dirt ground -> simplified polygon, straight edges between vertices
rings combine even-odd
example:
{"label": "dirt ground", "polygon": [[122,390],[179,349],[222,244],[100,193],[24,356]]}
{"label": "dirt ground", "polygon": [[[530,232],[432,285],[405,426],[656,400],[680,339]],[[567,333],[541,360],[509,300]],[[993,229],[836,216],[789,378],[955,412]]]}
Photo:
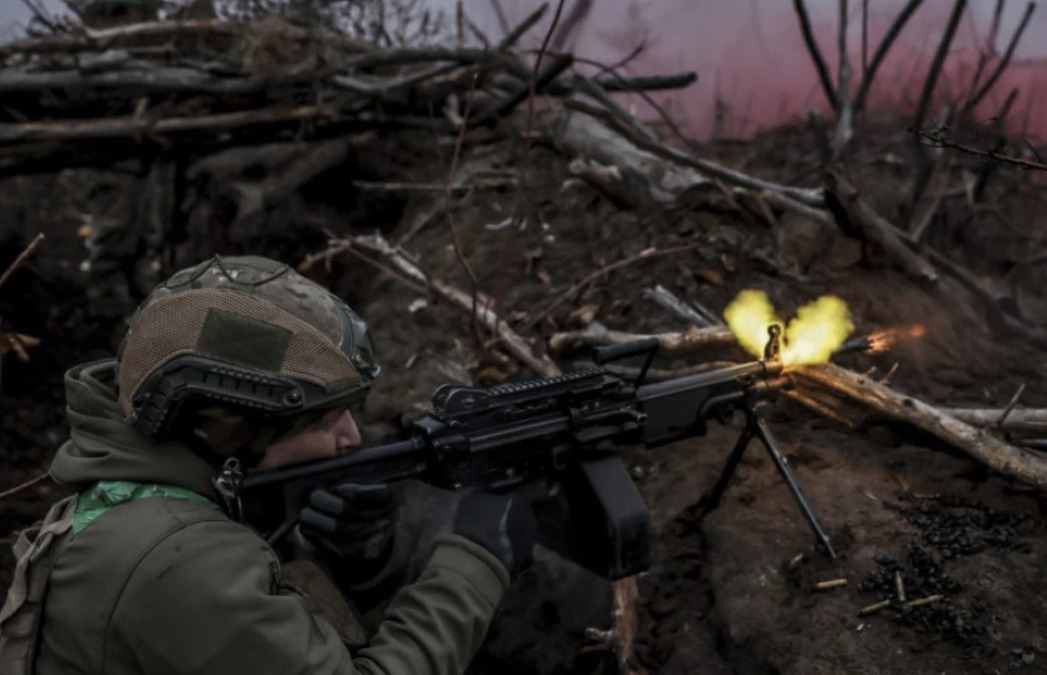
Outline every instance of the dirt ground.
{"label": "dirt ground", "polygon": [[[783,401],[773,405],[768,416],[792,468],[840,554],[834,562],[822,555],[791,496],[762,448],[752,446],[719,508],[709,511],[703,503],[739,433],[737,424],[714,428],[707,436],[655,450],[622,451],[653,513],[652,569],[640,577],[640,624],[634,667],[658,673],[852,674],[1047,672],[1047,577],[1040,568],[1047,550],[1047,499],[904,427],[881,423],[852,430]],[[1022,382],[1027,406],[1047,404],[1047,356],[1019,339],[991,333],[974,301],[952,289],[923,289],[893,270],[860,263],[861,245],[832,228],[785,214],[774,228],[714,190],[697,189],[669,209],[630,211],[569,175],[565,161],[543,148],[531,156],[524,228],[492,228],[512,213],[516,188],[476,189],[454,200],[453,220],[480,289],[497,299],[496,311],[519,328],[587,274],[653,246],[699,245],[686,253],[639,262],[596,279],[536,329],[543,333],[572,326],[571,311],[596,304],[595,319],[609,328],[643,333],[685,328],[641,295],[658,283],[717,312],[742,288],[763,288],[786,314],[824,292],[836,293],[850,304],[858,332],[923,324],[929,334],[880,355],[844,357],[841,365],[884,373],[898,363],[891,385],[935,404],[1003,406]],[[0,189],[0,263],[7,264],[36,230],[48,233],[47,244],[0,294],[3,326],[44,339],[27,364],[6,355],[3,365],[0,491],[38,474],[65,435],[60,374],[74,363],[106,355],[120,331],[120,317],[91,317],[75,208],[61,208],[80,188],[39,176],[9,180]],[[347,299],[374,328],[384,369],[366,408],[366,430],[374,440],[386,438],[423,410],[435,386],[448,381],[492,383],[532,376],[496,347],[481,353],[468,318],[350,256],[309,272]],[[252,251],[298,262],[324,244],[323,228],[337,234],[380,230],[394,242],[434,197],[351,188],[351,180],[441,180],[430,139],[406,137],[379,143],[268,213],[255,232],[171,257]],[[613,655],[586,647],[585,629],[610,625],[610,585],[547,554],[518,581],[474,666],[475,673],[614,673]],[[1046,230],[1038,185],[1021,177],[996,183],[1008,222],[1021,224],[1021,237],[993,220],[969,222],[947,211],[936,244],[983,276],[1005,272]],[[818,180],[801,162],[812,145],[801,131],[783,130],[751,143],[720,144],[708,150],[742,169],[797,185]],[[405,245],[427,273],[469,290],[445,220],[438,217]],[[907,175],[872,145],[853,174],[874,204],[890,217]],[[37,519],[60,489],[46,483],[0,500],[0,539]],[[891,609],[863,617],[858,612],[892,590],[897,569],[913,598],[941,594],[943,599],[907,614]],[[501,157],[494,169],[518,170],[521,154],[511,141],[495,137],[469,155]],[[816,592],[815,582],[846,578],[846,586]],[[0,584],[9,580],[11,558],[3,553]]]}

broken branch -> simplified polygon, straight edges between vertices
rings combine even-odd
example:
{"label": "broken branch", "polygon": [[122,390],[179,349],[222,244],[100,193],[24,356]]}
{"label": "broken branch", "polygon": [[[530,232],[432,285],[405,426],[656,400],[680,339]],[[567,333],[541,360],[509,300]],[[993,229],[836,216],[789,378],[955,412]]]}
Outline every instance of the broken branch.
{"label": "broken branch", "polygon": [[431,289],[435,294],[467,313],[474,315],[477,320],[500,341],[511,354],[542,377],[553,377],[561,374],[560,368],[546,355],[537,356],[529,344],[496,315],[489,305],[489,298],[478,296],[477,308],[473,309],[473,295],[427,275],[399,249],[394,247],[381,234],[358,236],[332,242],[328,250],[308,257],[299,267],[306,270],[317,261],[335,256],[354,246],[381,256],[407,279]]}
{"label": "broken branch", "polygon": [[868,378],[832,364],[824,364],[790,370],[798,387],[802,391],[807,388],[824,389],[857,402],[888,418],[903,421],[932,435],[951,446],[961,450],[995,470],[1042,489],[1047,489],[1047,459],[1009,444],[942,411],[916,398],[902,394]]}

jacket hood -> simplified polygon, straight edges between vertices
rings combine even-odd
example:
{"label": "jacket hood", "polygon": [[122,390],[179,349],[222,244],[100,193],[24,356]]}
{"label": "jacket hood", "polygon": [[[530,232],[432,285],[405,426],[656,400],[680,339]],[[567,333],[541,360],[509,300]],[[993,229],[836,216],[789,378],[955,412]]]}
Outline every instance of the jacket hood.
{"label": "jacket hood", "polygon": [[71,438],[59,448],[51,465],[50,474],[59,483],[70,484],[80,489],[100,480],[122,480],[176,485],[210,498],[214,497],[211,479],[216,470],[186,446],[173,442],[155,443],[144,437],[127,424],[118,403],[115,358],[75,366],[65,374],[67,413],[71,429]]}

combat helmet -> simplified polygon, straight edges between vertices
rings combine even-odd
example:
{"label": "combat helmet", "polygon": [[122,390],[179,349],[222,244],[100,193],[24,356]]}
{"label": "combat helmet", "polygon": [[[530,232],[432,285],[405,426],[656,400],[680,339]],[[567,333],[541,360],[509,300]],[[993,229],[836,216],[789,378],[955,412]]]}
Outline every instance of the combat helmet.
{"label": "combat helmet", "polygon": [[282,263],[262,257],[217,257],[180,271],[154,289],[133,315],[118,354],[118,401],[127,422],[148,438],[165,441],[189,414],[207,408],[217,408],[269,424],[341,406],[347,406],[363,400],[379,370],[367,325],[337,296]]}

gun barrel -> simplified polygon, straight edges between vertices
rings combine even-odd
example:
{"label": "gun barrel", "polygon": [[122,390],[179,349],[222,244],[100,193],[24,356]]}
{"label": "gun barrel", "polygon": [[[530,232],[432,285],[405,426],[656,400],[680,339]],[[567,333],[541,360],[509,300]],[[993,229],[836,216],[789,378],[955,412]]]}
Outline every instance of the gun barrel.
{"label": "gun barrel", "polygon": [[763,378],[774,376],[780,372],[782,366],[778,363],[760,360],[738,365],[642,386],[638,391],[637,398],[643,401],[649,401],[668,396],[674,395],[687,390],[697,389],[754,375]]}
{"label": "gun barrel", "polygon": [[343,456],[309,462],[249,475],[244,478],[242,488],[245,492],[268,485],[288,482],[299,479],[315,477],[373,464],[378,464],[391,460],[406,458],[423,450],[426,442],[421,437],[413,437],[406,440],[389,444],[362,449]]}

